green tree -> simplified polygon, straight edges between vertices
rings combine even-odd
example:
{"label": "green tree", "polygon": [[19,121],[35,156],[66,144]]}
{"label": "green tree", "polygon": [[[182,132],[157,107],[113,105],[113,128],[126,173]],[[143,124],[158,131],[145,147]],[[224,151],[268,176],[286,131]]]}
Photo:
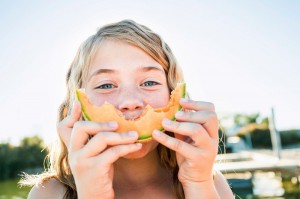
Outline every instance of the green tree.
{"label": "green tree", "polygon": [[299,130],[291,129],[293,130],[289,130],[281,131],[280,133],[282,146],[285,147],[299,147],[300,145],[300,130]]}
{"label": "green tree", "polygon": [[42,168],[45,156],[47,152],[44,148],[44,144],[42,139],[37,136],[27,137],[23,138],[18,146],[13,146],[8,143],[4,143],[0,144],[0,180],[4,180],[10,178],[16,178],[23,171],[27,171],[30,169],[38,168]]}
{"label": "green tree", "polygon": [[236,114],[233,116],[234,124],[237,126],[243,126],[254,123],[257,123],[257,121],[260,116],[260,114],[259,113],[256,113],[248,115],[242,114]]}
{"label": "green tree", "polygon": [[1,145],[0,143],[0,180],[3,179],[8,179],[10,177],[11,173],[10,163],[11,159],[10,157],[14,149],[10,144],[6,143],[2,143]]}
{"label": "green tree", "polygon": [[43,165],[43,161],[46,155],[46,150],[44,150],[44,144],[43,140],[39,137],[37,136],[33,136],[35,137],[26,137],[21,140],[19,148],[19,154],[17,154],[21,157],[26,157],[24,161],[22,161],[23,165],[23,168],[29,168],[42,167]]}

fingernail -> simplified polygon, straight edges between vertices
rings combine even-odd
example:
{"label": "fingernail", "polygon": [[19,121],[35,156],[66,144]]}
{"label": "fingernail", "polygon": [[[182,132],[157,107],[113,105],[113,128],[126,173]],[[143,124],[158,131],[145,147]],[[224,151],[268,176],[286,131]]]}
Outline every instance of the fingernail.
{"label": "fingernail", "polygon": [[171,120],[165,118],[164,120],[163,118],[163,124],[168,125],[172,124],[171,123]]}
{"label": "fingernail", "polygon": [[161,135],[161,132],[157,130],[154,130],[153,134],[158,137],[162,136]]}
{"label": "fingernail", "polygon": [[181,98],[180,101],[183,102],[188,102],[190,100],[187,98]]}
{"label": "fingernail", "polygon": [[116,128],[118,124],[116,124],[118,123],[113,121],[108,123],[109,127],[114,128]]}
{"label": "fingernail", "polygon": [[175,117],[179,116],[179,117],[184,115],[184,112],[182,111],[177,111],[175,115]]}
{"label": "fingernail", "polygon": [[133,131],[130,131],[129,133],[128,131],[129,137],[137,137],[137,135],[138,137],[137,132]]}

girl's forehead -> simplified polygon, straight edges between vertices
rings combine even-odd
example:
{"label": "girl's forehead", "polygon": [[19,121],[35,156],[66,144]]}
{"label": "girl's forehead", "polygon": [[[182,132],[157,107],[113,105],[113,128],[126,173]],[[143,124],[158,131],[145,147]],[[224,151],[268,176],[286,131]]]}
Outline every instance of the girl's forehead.
{"label": "girl's forehead", "polygon": [[125,68],[128,70],[146,70],[142,68],[151,67],[160,69],[164,71],[163,67],[154,59],[146,52],[139,47],[128,43],[124,41],[112,40],[103,40],[100,44],[91,60],[89,68],[89,75],[93,74],[96,71],[102,69],[121,70]]}

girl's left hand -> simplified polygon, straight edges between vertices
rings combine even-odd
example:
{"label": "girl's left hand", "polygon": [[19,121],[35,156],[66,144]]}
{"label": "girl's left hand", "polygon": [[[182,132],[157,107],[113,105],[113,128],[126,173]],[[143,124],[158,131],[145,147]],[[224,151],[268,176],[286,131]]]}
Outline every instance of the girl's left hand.
{"label": "girl's left hand", "polygon": [[218,135],[218,121],[214,106],[212,103],[189,100],[185,99],[181,99],[180,103],[183,108],[189,111],[178,111],[175,116],[177,121],[173,121],[165,119],[162,124],[165,130],[172,132],[174,132],[175,136],[174,138],[164,133],[157,130],[153,131],[153,138],[163,145],[175,151],[179,168],[178,178],[184,187],[205,182],[213,182],[213,174],[212,173],[214,161],[218,151],[218,144],[219,140]]}

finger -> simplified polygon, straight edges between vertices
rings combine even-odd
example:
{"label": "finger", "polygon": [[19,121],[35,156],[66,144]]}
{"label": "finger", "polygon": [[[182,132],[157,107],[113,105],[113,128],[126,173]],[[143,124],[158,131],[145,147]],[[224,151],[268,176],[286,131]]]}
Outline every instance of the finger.
{"label": "finger", "polygon": [[95,135],[99,132],[102,132],[113,131],[117,129],[118,125],[115,121],[109,122],[100,122],[102,123],[87,121],[79,121],[74,124],[71,136],[70,145],[70,150],[77,150],[82,148],[87,142],[90,137]]}
{"label": "finger", "polygon": [[62,120],[61,124],[64,124],[60,126],[65,127],[72,128],[75,123],[75,122],[79,121],[81,114],[81,106],[79,102],[77,101],[76,100],[73,104],[71,111],[71,112],[67,117]]}
{"label": "finger", "polygon": [[182,111],[178,111],[175,115],[176,120],[183,122],[192,122],[201,124],[212,138],[218,138],[218,119],[216,114],[214,111],[210,111],[204,110],[206,111],[187,112]]}
{"label": "finger", "polygon": [[156,130],[154,130],[152,134],[153,138],[158,142],[167,147],[177,152],[183,156],[187,158],[193,158],[194,154],[195,148],[194,146],[187,143],[183,141],[172,137],[160,131]]}
{"label": "finger", "polygon": [[70,115],[69,115],[60,122],[58,123],[57,128],[59,135],[67,147],[68,146],[69,146],[71,134],[71,128],[73,127],[74,123],[78,121],[80,119],[81,113],[81,107],[79,102],[77,101],[75,101],[72,107],[72,110]]}
{"label": "finger", "polygon": [[193,142],[189,141],[186,136],[185,140],[184,138],[184,141],[191,143],[196,146],[204,146],[206,141],[206,144],[209,138],[210,138],[207,132],[202,125],[197,123],[183,122],[179,122],[166,119],[164,119],[162,124],[165,130],[173,132],[176,134],[187,136],[192,139]]}
{"label": "finger", "polygon": [[103,164],[104,163],[110,165],[114,163],[116,161],[121,157],[123,157],[133,152],[135,152],[141,149],[142,148],[142,144],[140,143],[134,143],[132,144],[124,145],[120,145],[114,146],[108,149],[99,156],[98,160],[99,164]]}
{"label": "finger", "polygon": [[215,109],[215,107],[213,103],[201,101],[196,101],[189,99],[185,98],[181,98],[180,100],[180,104],[182,107],[183,108],[189,110],[196,110],[194,111],[203,110],[209,110],[214,111]]}
{"label": "finger", "polygon": [[137,132],[132,131],[132,132],[121,133],[109,132],[102,132],[98,133],[89,140],[85,147],[83,147],[83,153],[86,157],[90,157],[95,156],[99,154],[109,146],[111,146],[123,144],[129,144],[133,143],[138,139],[138,135]]}
{"label": "finger", "polygon": [[81,106],[79,102],[80,101],[75,100],[77,101],[74,101],[74,103],[72,107],[71,112],[69,116],[66,117],[68,118],[67,121],[68,121],[67,123],[69,128],[72,128],[74,126],[75,122],[79,121],[81,114]]}

